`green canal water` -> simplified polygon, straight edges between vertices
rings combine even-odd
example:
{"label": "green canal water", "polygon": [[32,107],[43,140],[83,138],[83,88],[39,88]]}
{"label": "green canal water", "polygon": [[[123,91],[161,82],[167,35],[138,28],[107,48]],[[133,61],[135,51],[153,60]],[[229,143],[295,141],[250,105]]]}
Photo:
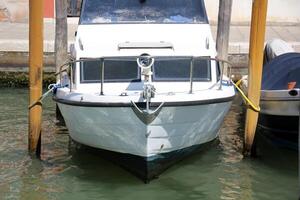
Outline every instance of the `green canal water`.
{"label": "green canal water", "polygon": [[221,129],[219,138],[209,147],[198,153],[183,160],[166,171],[157,179],[147,185],[126,171],[111,163],[102,159],[96,152],[86,151],[71,143],[65,127],[60,127],[55,124],[55,106],[49,97],[44,103],[42,151],[41,160],[28,155],[27,148],[28,112],[27,108],[28,102],[28,89],[0,89],[0,199],[28,199],[32,200],[55,199],[100,199],[113,200],[118,199],[127,200],[141,199],[145,200],[160,199],[168,200],[189,199],[259,200],[288,200],[298,199],[298,156],[297,152],[277,147],[263,137],[259,137],[258,148],[259,157],[255,158],[242,158],[242,143],[243,127],[242,111],[239,101],[234,104]]}

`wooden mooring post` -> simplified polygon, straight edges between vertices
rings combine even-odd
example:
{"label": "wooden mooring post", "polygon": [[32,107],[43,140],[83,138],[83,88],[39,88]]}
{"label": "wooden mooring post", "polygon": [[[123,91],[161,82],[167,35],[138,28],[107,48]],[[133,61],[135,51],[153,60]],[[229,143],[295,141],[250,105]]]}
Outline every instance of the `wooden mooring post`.
{"label": "wooden mooring post", "polygon": [[[261,84],[262,77],[263,57],[263,53],[265,37],[266,23],[267,10],[268,0],[253,0],[252,7],[252,12],[251,27],[250,38],[249,57],[248,90],[248,97],[255,105],[259,105],[260,100]],[[255,152],[252,148],[253,143],[257,126],[258,118],[259,113],[248,107],[247,109],[245,131],[244,156],[250,155]]]}
{"label": "wooden mooring post", "polygon": [[43,7],[44,0],[30,0],[29,3],[29,58],[29,93],[30,91],[29,100],[29,105],[34,105],[29,107],[29,121],[28,140],[28,144],[29,152],[33,153],[34,151],[39,157],[41,150],[41,130],[42,106],[40,103],[36,103],[42,94],[42,84],[43,62],[43,13],[44,5]]}
{"label": "wooden mooring post", "polygon": [[[225,60],[229,59],[228,58],[229,37],[230,29],[231,16],[232,6],[232,0],[219,0],[219,7],[218,20],[218,24],[216,42],[216,47],[218,55],[218,58]],[[228,71],[224,71],[224,74],[227,74],[227,72]],[[224,68],[224,70],[228,69]]]}
{"label": "wooden mooring post", "polygon": [[[68,35],[67,14],[67,10],[68,4],[67,0],[56,0],[55,3],[56,16],[55,37],[55,58],[56,72],[58,73],[60,69],[59,68],[67,61],[68,55]],[[57,80],[59,76],[58,74],[57,78]]]}
{"label": "wooden mooring post", "polygon": [[[55,35],[55,58],[56,72],[57,74],[60,70],[60,66],[62,66],[67,61],[68,55],[68,32],[67,15],[68,1],[66,0],[56,0],[55,3],[56,18]],[[57,105],[56,106],[56,120],[57,118],[59,124],[64,124],[64,121],[61,113]],[[56,79],[59,80],[59,75],[57,75]]]}

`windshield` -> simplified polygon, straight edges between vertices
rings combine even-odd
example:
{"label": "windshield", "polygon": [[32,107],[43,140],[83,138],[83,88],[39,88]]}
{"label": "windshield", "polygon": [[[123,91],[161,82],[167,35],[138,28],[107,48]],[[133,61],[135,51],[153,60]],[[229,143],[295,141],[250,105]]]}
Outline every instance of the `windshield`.
{"label": "windshield", "polygon": [[208,21],[203,0],[96,0],[84,0],[80,20],[80,24],[115,23],[181,23],[185,23],[189,24],[194,23],[208,23]]}
{"label": "windshield", "polygon": [[[136,82],[141,81],[141,73],[135,57],[129,58],[131,57],[116,57],[114,58],[107,58],[90,60],[86,58],[81,60],[80,65],[80,79],[81,83],[96,83],[100,82],[102,77],[104,77],[104,82]],[[175,81],[173,82],[182,81],[190,81],[191,71],[191,57],[155,57],[155,61],[151,69],[152,73],[152,81]],[[209,57],[204,57],[200,58],[193,58],[193,81],[211,81],[211,62]],[[102,66],[102,61],[105,63]],[[104,74],[101,74],[103,70]]]}

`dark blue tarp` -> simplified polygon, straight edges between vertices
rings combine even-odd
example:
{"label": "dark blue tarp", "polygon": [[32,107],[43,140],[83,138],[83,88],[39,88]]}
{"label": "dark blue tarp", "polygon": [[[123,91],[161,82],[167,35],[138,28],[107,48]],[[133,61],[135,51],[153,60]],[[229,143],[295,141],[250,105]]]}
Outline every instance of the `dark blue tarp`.
{"label": "dark blue tarp", "polygon": [[289,81],[290,82],[296,82],[296,88],[300,88],[300,53],[286,53],[274,58],[274,59],[265,65],[263,69],[262,84],[262,90],[282,90],[287,89]]}

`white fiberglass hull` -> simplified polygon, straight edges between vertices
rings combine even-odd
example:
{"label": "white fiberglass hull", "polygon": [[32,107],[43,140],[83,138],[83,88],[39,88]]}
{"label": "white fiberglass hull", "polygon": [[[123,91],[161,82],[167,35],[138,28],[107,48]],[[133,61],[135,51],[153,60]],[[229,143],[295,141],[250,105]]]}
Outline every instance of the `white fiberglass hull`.
{"label": "white fiberglass hull", "polygon": [[211,141],[217,137],[218,131],[231,105],[231,101],[213,103],[188,106],[163,107],[159,114],[154,121],[147,125],[138,118],[131,107],[94,107],[75,105],[70,105],[62,103],[57,103],[60,108],[71,136],[77,142],[93,147],[121,153],[130,154],[143,157],[150,157],[159,154],[166,153],[205,143]]}

